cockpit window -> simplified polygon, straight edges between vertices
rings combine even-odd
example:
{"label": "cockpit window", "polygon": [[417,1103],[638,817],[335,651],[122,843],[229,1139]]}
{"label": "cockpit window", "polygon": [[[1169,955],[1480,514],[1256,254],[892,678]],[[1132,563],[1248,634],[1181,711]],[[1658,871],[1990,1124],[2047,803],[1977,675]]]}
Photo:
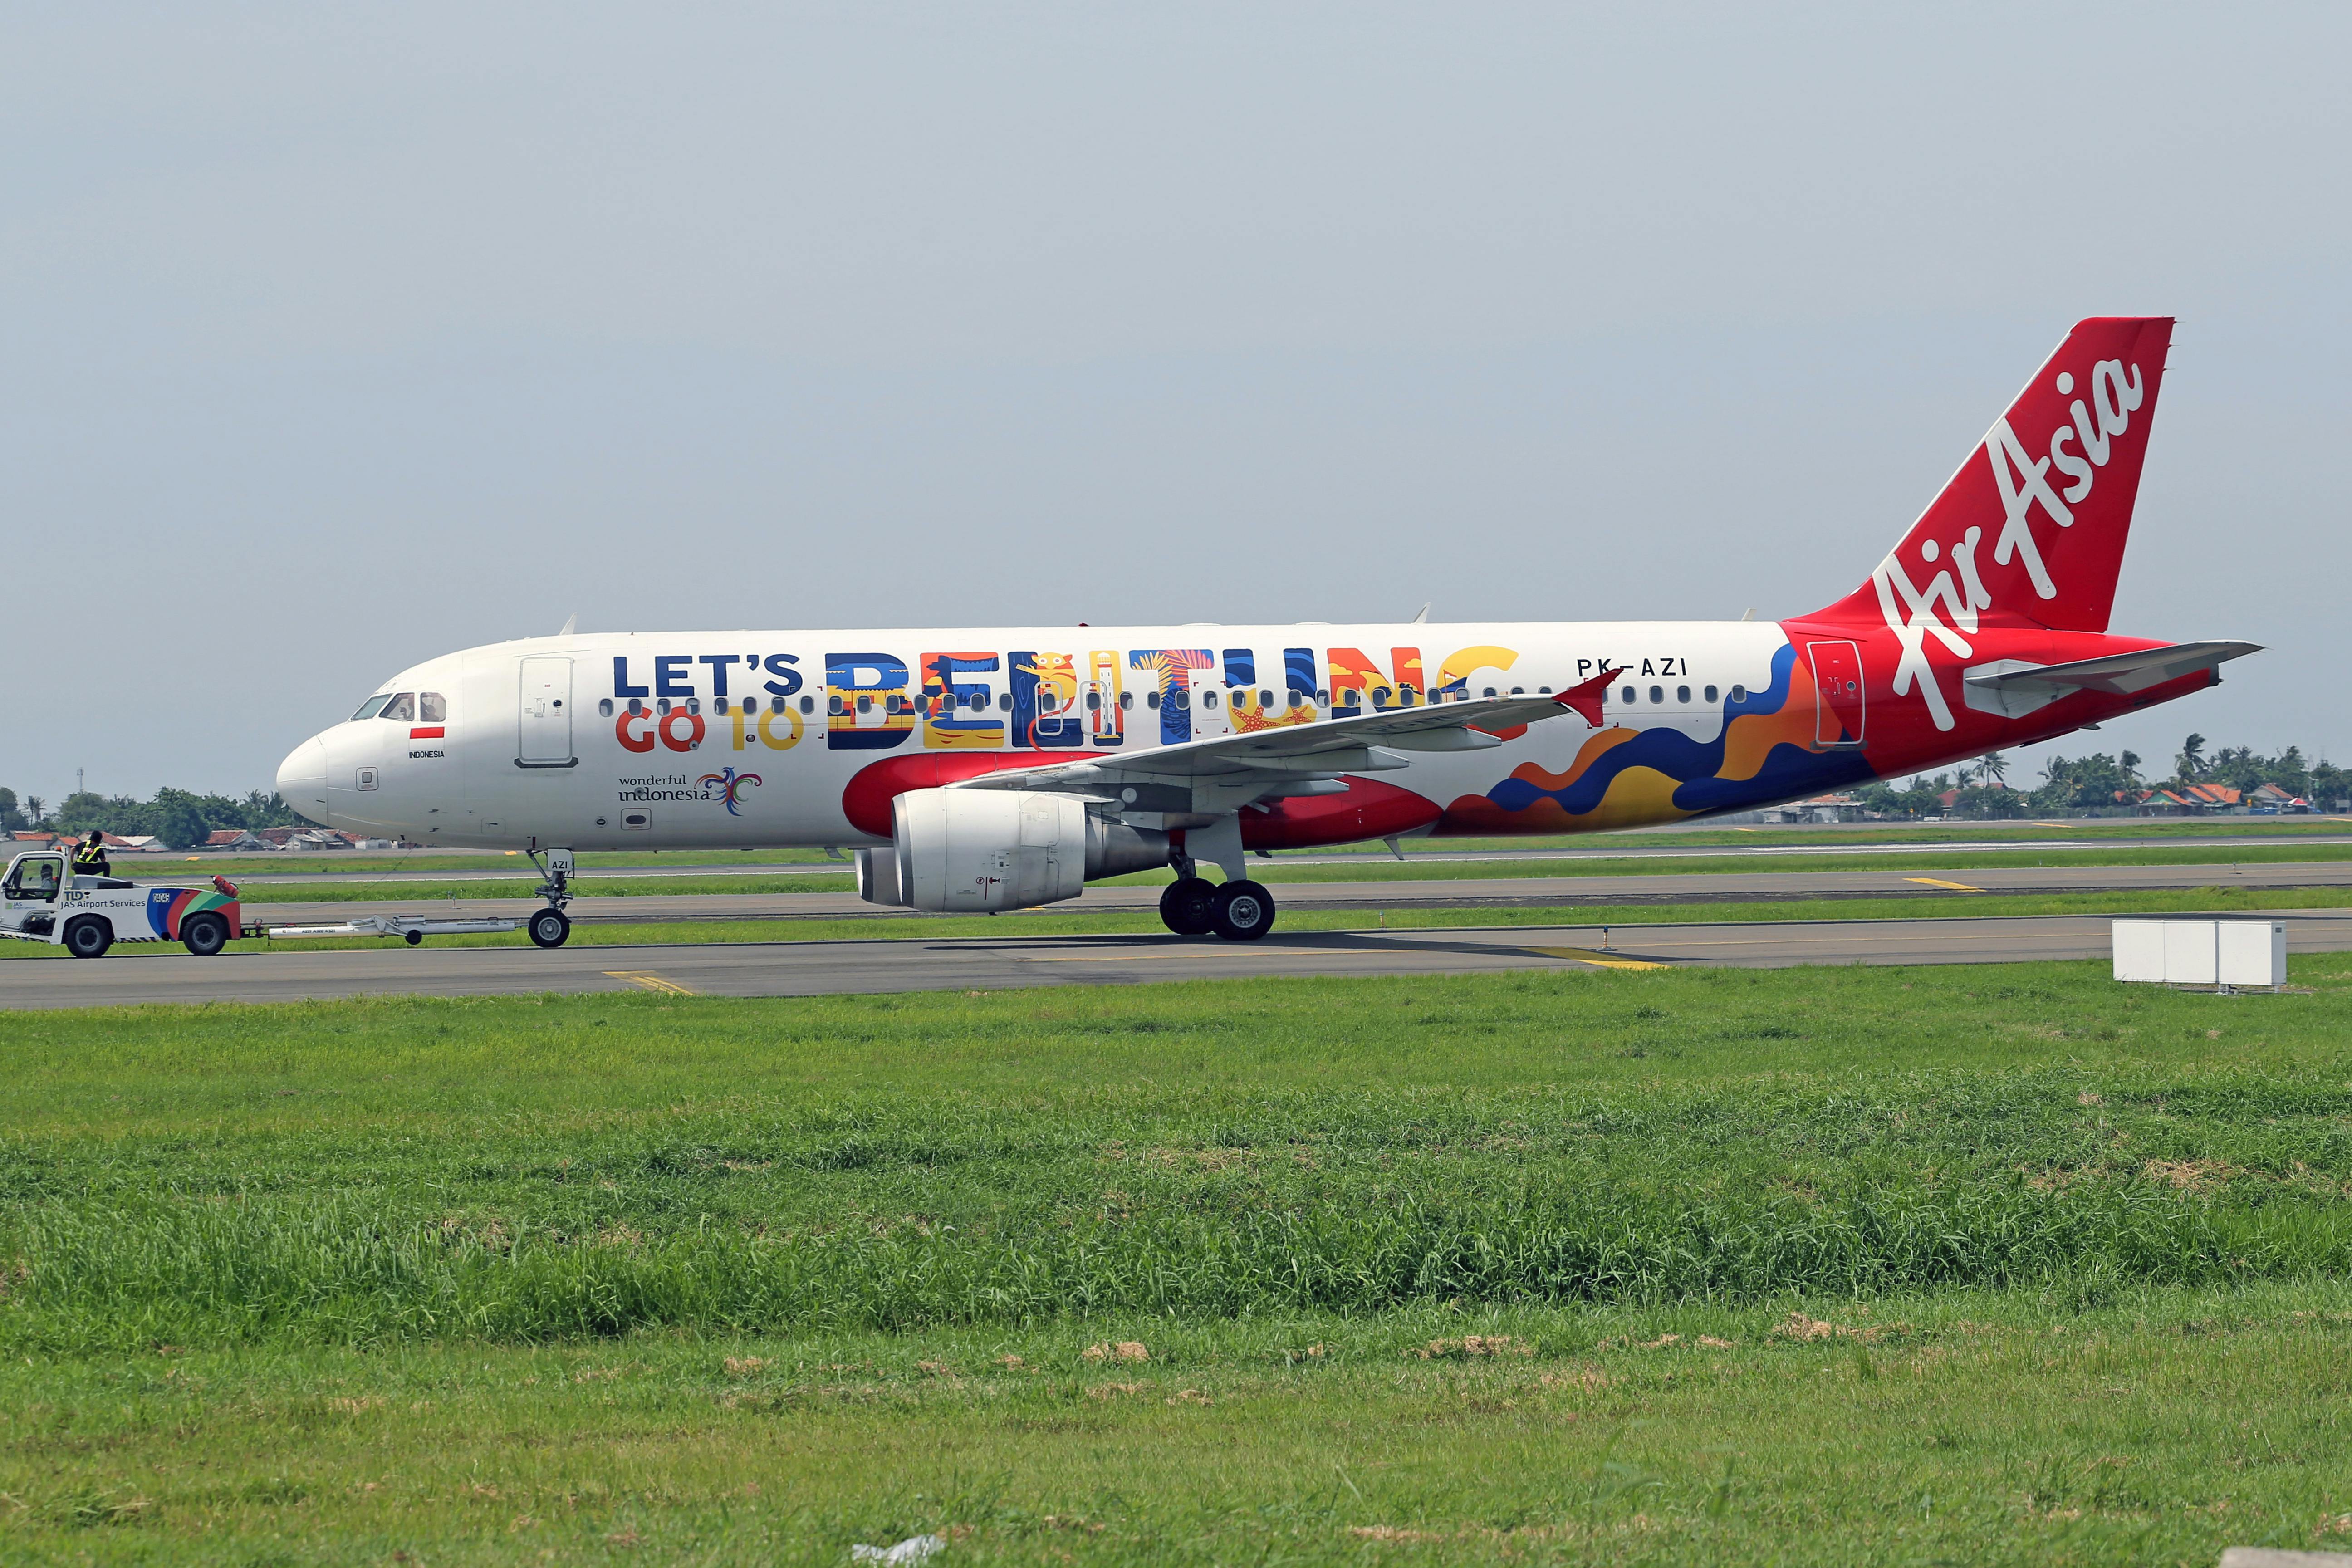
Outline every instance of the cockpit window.
{"label": "cockpit window", "polygon": [[418,721],[425,723],[443,723],[446,721],[446,704],[443,694],[436,692],[421,692],[418,697]]}
{"label": "cockpit window", "polygon": [[385,703],[391,700],[391,694],[378,694],[368,699],[351,717],[351,721],[363,721],[376,717]]}
{"label": "cockpit window", "polygon": [[395,721],[415,721],[415,698],[413,693],[403,692],[394,695],[378,715],[383,719]]}

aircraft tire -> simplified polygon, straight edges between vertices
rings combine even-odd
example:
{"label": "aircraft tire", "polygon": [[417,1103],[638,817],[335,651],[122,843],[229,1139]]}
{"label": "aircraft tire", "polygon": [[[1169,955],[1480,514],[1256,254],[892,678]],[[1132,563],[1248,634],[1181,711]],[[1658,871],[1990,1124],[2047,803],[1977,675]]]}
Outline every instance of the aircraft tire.
{"label": "aircraft tire", "polygon": [[528,921],[527,931],[532,942],[544,950],[562,947],[568,937],[572,926],[568,917],[561,909],[547,908],[534,913]]}
{"label": "aircraft tire", "polygon": [[1159,910],[1164,924],[1175,934],[1194,937],[1207,935],[1214,929],[1213,901],[1218,888],[1203,878],[1181,878],[1162,891]]}
{"label": "aircraft tire", "polygon": [[1244,942],[1260,940],[1272,930],[1277,910],[1270,892],[1262,885],[1247,879],[1223,884],[1216,889],[1212,902],[1213,928],[1217,936],[1229,941]]}
{"label": "aircraft tire", "polygon": [[79,959],[92,959],[102,957],[112,945],[113,935],[110,923],[100,916],[85,915],[68,921],[63,933],[64,944],[72,957]]}
{"label": "aircraft tire", "polygon": [[229,939],[227,921],[224,917],[210,913],[198,913],[183,921],[181,929],[183,944],[191,955],[201,957],[215,956],[225,948]]}

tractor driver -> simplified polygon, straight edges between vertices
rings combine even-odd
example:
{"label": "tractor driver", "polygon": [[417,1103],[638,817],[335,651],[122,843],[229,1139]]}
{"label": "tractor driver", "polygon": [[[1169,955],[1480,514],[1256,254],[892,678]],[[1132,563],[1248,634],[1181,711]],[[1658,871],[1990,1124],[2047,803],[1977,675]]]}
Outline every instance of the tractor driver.
{"label": "tractor driver", "polygon": [[92,828],[83,844],[77,847],[72,858],[72,872],[78,876],[110,877],[110,863],[108,858],[101,831]]}

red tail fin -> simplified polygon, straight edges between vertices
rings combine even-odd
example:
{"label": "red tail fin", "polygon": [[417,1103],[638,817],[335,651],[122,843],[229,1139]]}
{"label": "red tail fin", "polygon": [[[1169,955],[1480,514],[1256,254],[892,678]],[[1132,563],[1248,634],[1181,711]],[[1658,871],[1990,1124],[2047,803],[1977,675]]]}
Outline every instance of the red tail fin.
{"label": "red tail fin", "polygon": [[1940,597],[1948,621],[1972,631],[1979,623],[2035,624],[2054,629],[2106,630],[2173,324],[2171,318],[2093,318],[2079,322],[1894,551],[1854,594],[1821,612],[1822,617],[1866,621],[1883,615],[1890,626],[1915,621]]}

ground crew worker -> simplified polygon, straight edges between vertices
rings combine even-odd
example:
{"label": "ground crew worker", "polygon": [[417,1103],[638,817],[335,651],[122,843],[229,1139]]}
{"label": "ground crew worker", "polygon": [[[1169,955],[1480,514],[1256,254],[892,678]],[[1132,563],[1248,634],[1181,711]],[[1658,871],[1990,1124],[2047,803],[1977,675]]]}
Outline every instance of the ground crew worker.
{"label": "ground crew worker", "polygon": [[107,857],[102,832],[93,829],[89,834],[85,842],[77,848],[72,858],[72,874],[100,877],[110,877],[110,864]]}

